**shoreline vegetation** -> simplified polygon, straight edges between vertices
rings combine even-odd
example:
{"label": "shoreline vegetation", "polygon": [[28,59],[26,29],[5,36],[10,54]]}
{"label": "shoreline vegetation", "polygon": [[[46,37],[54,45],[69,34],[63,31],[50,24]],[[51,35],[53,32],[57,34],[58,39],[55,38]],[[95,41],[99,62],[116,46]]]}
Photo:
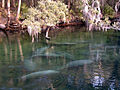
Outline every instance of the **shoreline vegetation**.
{"label": "shoreline vegetation", "polygon": [[82,25],[86,26],[86,27],[88,31],[97,30],[101,30],[106,31],[110,29],[120,30],[120,1],[116,0],[113,2],[112,3],[108,0],[66,0],[68,1],[62,0],[34,0],[27,2],[27,0],[22,0],[24,1],[19,0],[17,1],[13,0],[5,2],[5,0],[2,0],[2,2],[0,2],[1,7],[0,10],[0,30],[6,32],[8,31],[13,32],[28,32],[29,34],[32,38],[32,42],[34,42],[35,38],[38,38],[38,35],[44,32],[46,33],[45,37],[47,38],[45,39],[50,39],[49,35],[49,31],[56,28],[70,26],[78,26]]}

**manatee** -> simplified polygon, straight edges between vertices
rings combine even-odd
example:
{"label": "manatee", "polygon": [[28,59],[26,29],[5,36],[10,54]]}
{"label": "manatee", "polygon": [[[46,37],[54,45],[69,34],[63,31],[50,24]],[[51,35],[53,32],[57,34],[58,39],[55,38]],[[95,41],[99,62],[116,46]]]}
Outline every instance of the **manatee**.
{"label": "manatee", "polygon": [[33,54],[31,58],[42,57],[63,57],[70,58],[70,59],[74,57],[68,53],[64,52],[51,51],[47,52],[45,51],[51,47],[44,47],[39,49],[38,49],[34,52],[33,53]]}
{"label": "manatee", "polygon": [[89,43],[89,41],[74,41],[76,42],[71,42],[59,43],[51,43],[51,45],[56,46],[69,46],[78,44],[85,43]]}
{"label": "manatee", "polygon": [[33,51],[33,54],[37,55],[35,54],[40,54],[45,52],[49,47],[45,47],[37,49],[34,53]]}
{"label": "manatee", "polygon": [[35,77],[47,75],[55,74],[59,73],[59,71],[53,70],[47,70],[43,71],[40,71],[31,73],[21,77],[21,79],[26,79]]}
{"label": "manatee", "polygon": [[32,55],[32,58],[39,57],[63,57],[67,58],[72,59],[73,57],[71,54],[63,52],[51,52],[47,53],[41,53],[34,55]]}
{"label": "manatee", "polygon": [[91,60],[74,60],[76,61],[72,61],[68,63],[65,67],[66,68],[76,67],[82,65],[86,64],[90,64],[94,62]]}
{"label": "manatee", "polygon": [[53,46],[65,46],[76,45],[78,43],[72,43],[66,42],[68,43],[52,43]]}
{"label": "manatee", "polygon": [[26,59],[25,61],[24,59],[24,66],[27,70],[32,71],[34,71],[36,68],[36,63],[34,62],[30,59]]}
{"label": "manatee", "polygon": [[90,41],[86,41],[82,40],[83,41],[79,41],[75,42],[78,44],[85,43],[90,43]]}

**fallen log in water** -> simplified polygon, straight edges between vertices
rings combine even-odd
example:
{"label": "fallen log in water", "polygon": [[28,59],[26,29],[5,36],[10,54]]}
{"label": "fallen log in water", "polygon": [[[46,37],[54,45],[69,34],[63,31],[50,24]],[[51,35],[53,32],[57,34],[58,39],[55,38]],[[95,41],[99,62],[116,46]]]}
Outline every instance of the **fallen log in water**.
{"label": "fallen log in water", "polygon": [[64,23],[60,23],[55,26],[59,27],[62,27],[71,26],[84,25],[85,25],[85,22],[81,21],[80,22],[76,22]]}
{"label": "fallen log in water", "polygon": [[[8,29],[7,26],[4,24],[0,24],[0,29],[8,31],[13,31],[26,30],[28,28],[26,26],[22,27],[22,25],[13,24],[12,23]],[[74,26],[81,25],[79,26],[84,25],[85,25],[85,22],[81,21],[77,22],[72,21],[74,22],[66,23],[60,23],[55,26],[56,27],[63,27],[70,26]]]}
{"label": "fallen log in water", "polygon": [[0,30],[11,31],[16,31],[26,29],[26,27],[24,28],[20,26],[16,26],[10,25],[12,26],[8,27],[4,24],[0,24]]}

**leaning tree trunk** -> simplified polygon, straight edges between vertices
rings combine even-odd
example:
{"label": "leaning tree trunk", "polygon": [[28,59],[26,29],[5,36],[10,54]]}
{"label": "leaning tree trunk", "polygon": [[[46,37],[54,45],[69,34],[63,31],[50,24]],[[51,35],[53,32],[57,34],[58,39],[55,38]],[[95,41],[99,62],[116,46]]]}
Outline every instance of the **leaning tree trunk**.
{"label": "leaning tree trunk", "polygon": [[2,8],[5,8],[5,0],[2,0]]}
{"label": "leaning tree trunk", "polygon": [[7,26],[9,29],[10,23],[10,0],[8,0],[7,4],[8,14]]}
{"label": "leaning tree trunk", "polygon": [[20,15],[20,11],[21,5],[21,0],[19,0],[18,5],[17,16],[16,14],[16,19],[19,23],[19,19],[18,21]]}

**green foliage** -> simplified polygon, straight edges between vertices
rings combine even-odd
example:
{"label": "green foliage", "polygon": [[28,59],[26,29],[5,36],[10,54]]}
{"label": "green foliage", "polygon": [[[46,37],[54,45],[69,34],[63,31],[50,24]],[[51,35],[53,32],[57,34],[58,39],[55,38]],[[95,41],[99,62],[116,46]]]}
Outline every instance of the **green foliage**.
{"label": "green foliage", "polygon": [[83,7],[82,3],[83,4],[81,0],[76,0],[73,4],[72,8],[71,6],[70,14],[72,14],[74,16],[82,17],[82,7],[83,9],[82,5]]}
{"label": "green foliage", "polygon": [[27,18],[25,16],[27,15],[25,15],[28,11],[28,5],[27,7],[26,3],[22,3],[21,8],[21,16],[22,14],[21,18]]}
{"label": "green foliage", "polygon": [[7,17],[7,11],[5,9],[1,8],[0,9],[0,17],[8,18]]}
{"label": "green foliage", "polygon": [[107,4],[103,7],[103,12],[105,16],[107,16],[112,17],[114,14],[115,13],[113,8]]}
{"label": "green foliage", "polygon": [[68,10],[67,5],[66,5],[63,3],[59,1],[47,0],[42,0],[38,1],[38,6],[36,8],[32,7],[28,9],[28,13],[26,13],[26,15],[27,19],[23,22],[24,25],[31,26],[33,30],[35,26],[40,27],[44,25],[50,26],[54,26],[55,25],[61,21],[64,21],[65,23],[66,19],[66,18],[68,14]]}

